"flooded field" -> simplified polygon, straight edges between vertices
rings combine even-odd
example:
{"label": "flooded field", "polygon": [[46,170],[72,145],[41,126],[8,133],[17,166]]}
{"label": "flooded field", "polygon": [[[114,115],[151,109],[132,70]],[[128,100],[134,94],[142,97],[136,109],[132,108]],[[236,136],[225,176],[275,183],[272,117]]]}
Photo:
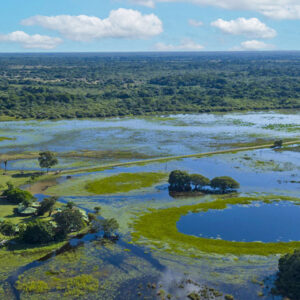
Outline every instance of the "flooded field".
{"label": "flooded field", "polygon": [[[252,113],[182,115],[152,117],[97,120],[27,121],[0,122],[0,136],[11,138],[0,141],[1,160],[8,159],[7,171],[27,172],[40,170],[37,160],[37,153],[42,150],[54,151],[57,155],[59,162],[47,180],[27,184],[22,187],[34,192],[39,199],[49,196],[57,196],[62,204],[71,201],[89,213],[97,206],[101,206],[101,215],[105,218],[116,218],[120,225],[120,240],[115,242],[105,241],[91,234],[72,240],[60,250],[54,249],[40,253],[15,252],[13,256],[4,249],[0,250],[0,295],[10,295],[11,299],[185,299],[193,292],[207,295],[205,299],[282,299],[271,295],[263,284],[264,280],[275,275],[280,255],[300,246],[299,216],[300,212],[300,155],[298,142],[279,149],[264,148],[171,160],[152,162],[146,159],[184,155],[272,143],[276,140],[282,139],[286,141],[300,139],[300,114],[289,112],[256,112]],[[210,179],[219,176],[230,176],[240,183],[240,187],[236,193],[223,195],[213,194],[190,194],[177,197],[170,195],[168,188],[168,174],[175,169],[204,175]],[[110,166],[106,165],[132,161],[132,165]]]}

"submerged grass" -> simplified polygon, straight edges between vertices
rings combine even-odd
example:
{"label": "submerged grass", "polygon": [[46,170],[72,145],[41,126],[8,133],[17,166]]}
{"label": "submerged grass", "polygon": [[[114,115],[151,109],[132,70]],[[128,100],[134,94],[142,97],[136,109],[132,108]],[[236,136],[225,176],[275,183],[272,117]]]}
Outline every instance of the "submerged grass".
{"label": "submerged grass", "polygon": [[27,280],[26,277],[24,281],[22,277],[17,281],[16,285],[17,289],[23,292],[28,293],[36,293],[40,294],[43,293],[47,293],[51,288],[52,292],[54,290],[64,291],[63,296],[66,297],[80,297],[87,293],[95,292],[99,289],[99,284],[98,280],[91,275],[86,274],[82,274],[74,277],[66,278],[62,278],[56,277],[52,278],[50,283],[40,280]]}
{"label": "submerged grass", "polygon": [[88,192],[99,195],[103,194],[107,194],[122,193],[129,192],[133,190],[137,190],[137,189],[150,187],[158,183],[167,178],[167,174],[163,173],[158,173],[150,172],[146,173],[143,172],[139,173],[122,173],[108,177],[107,177],[89,182],[85,185]]}
{"label": "submerged grass", "polygon": [[267,203],[275,201],[282,201],[284,200],[298,202],[300,199],[286,196],[263,196],[261,197],[242,197],[220,198],[212,202],[202,203],[191,205],[161,209],[154,209],[142,214],[136,219],[132,225],[133,229],[132,238],[133,242],[146,244],[155,249],[160,249],[172,253],[194,257],[200,256],[202,252],[221,254],[248,255],[261,255],[265,256],[273,254],[281,254],[291,252],[296,248],[300,248],[300,242],[283,242],[273,243],[251,242],[236,242],[221,240],[202,238],[180,233],[177,229],[176,224],[182,216],[191,212],[194,213],[202,211],[207,211],[211,209],[225,209],[228,205],[243,204],[249,204],[254,201],[263,201]]}

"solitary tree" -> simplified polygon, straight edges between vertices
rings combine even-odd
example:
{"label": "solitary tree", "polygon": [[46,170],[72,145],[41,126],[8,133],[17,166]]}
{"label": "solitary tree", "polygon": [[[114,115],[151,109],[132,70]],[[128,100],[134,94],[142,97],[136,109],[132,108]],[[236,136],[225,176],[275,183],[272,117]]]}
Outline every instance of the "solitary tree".
{"label": "solitary tree", "polygon": [[272,148],[281,148],[283,144],[283,141],[281,140],[276,140],[273,145]]}
{"label": "solitary tree", "polygon": [[239,183],[232,178],[227,176],[224,176],[220,177],[216,177],[210,181],[212,182],[210,183],[211,187],[219,189],[222,193],[225,193],[229,190],[234,190],[239,188],[240,187]]}
{"label": "solitary tree", "polygon": [[40,152],[39,155],[38,159],[40,167],[42,168],[46,168],[47,170],[47,174],[49,171],[49,169],[58,163],[58,161],[54,154],[55,153],[53,153],[49,151],[44,151],[46,152]]}
{"label": "solitary tree", "polygon": [[189,175],[187,172],[178,170],[175,170],[170,173],[168,182],[170,183],[169,189],[173,191],[187,191],[191,190],[191,185],[190,187],[191,180]]}
{"label": "solitary tree", "polygon": [[95,214],[98,215],[99,215],[100,211],[101,211],[101,207],[99,206],[95,206],[97,207],[94,207]]}
{"label": "solitary tree", "polygon": [[200,174],[192,174],[191,176],[190,174],[191,184],[195,186],[195,190],[200,190],[205,186],[209,185],[210,184],[210,180],[206,177]]}
{"label": "solitary tree", "polygon": [[7,170],[7,166],[8,160],[4,160],[5,174]]}

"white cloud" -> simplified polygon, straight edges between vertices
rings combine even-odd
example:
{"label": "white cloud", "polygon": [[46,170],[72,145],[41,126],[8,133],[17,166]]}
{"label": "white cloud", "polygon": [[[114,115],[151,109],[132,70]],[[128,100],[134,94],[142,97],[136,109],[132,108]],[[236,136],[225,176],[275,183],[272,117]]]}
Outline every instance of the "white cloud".
{"label": "white cloud", "polygon": [[154,8],[155,6],[155,2],[152,0],[131,0],[129,1],[135,4],[142,5],[147,7]]}
{"label": "white cloud", "polygon": [[188,22],[190,26],[197,27],[199,27],[203,25],[203,22],[192,19],[191,18]]}
{"label": "white cloud", "polygon": [[255,40],[251,40],[243,42],[242,42],[240,47],[239,47],[234,50],[246,50],[250,51],[263,50],[271,50],[275,48],[274,45],[265,43],[266,42]]}
{"label": "white cloud", "polygon": [[74,16],[69,15],[47,16],[34,16],[22,21],[22,24],[29,26],[38,25],[48,29],[57,31],[67,38],[76,41],[90,41],[95,39],[108,38],[127,38],[131,39],[148,38],[162,33],[163,29],[161,20],[154,14],[143,15],[138,11],[130,9],[121,9],[111,11],[108,18],[104,19],[101,19],[97,17],[84,15]]}
{"label": "white cloud", "polygon": [[300,5],[299,0],[148,0],[131,0],[131,2],[144,5],[148,2],[151,2],[151,8],[156,4],[154,3],[163,2],[173,2],[192,3],[200,5],[205,5],[218,7],[231,10],[244,10],[255,11],[260,13],[271,18],[278,19],[300,19]]}
{"label": "white cloud", "polygon": [[32,49],[36,48],[41,49],[52,49],[56,47],[63,42],[60,38],[51,37],[43,35],[36,34],[34,35],[30,35],[22,31],[16,31],[8,34],[0,34],[0,42],[9,42],[21,44],[22,47],[28,49]]}
{"label": "white cloud", "polygon": [[161,43],[157,43],[154,47],[155,50],[160,51],[199,51],[203,49],[204,48],[202,45],[198,44],[192,40],[187,38],[188,39],[183,39],[180,44],[177,45]]}
{"label": "white cloud", "polygon": [[235,20],[226,21],[222,19],[219,19],[211,23],[211,25],[218,28],[225,33],[236,35],[244,35],[248,37],[255,38],[274,38],[277,34],[275,30],[267,26],[258,19],[256,18],[244,19],[246,18],[239,18]]}

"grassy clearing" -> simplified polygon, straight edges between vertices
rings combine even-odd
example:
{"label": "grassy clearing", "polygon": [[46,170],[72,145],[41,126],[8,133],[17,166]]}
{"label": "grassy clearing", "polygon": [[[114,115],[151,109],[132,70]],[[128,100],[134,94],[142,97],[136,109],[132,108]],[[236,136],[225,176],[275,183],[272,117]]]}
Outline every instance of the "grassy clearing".
{"label": "grassy clearing", "polygon": [[147,188],[159,183],[163,180],[167,178],[167,174],[163,173],[153,173],[155,172],[143,173],[122,173],[108,177],[86,183],[86,188],[88,192],[99,195],[106,194],[124,193],[143,188]]}
{"label": "grassy clearing", "polygon": [[299,202],[300,198],[295,198],[283,196],[262,196],[260,197],[242,197],[220,198],[212,202],[202,203],[191,205],[161,209],[154,209],[150,210],[146,213],[142,213],[132,224],[133,229],[132,238],[133,242],[146,244],[155,249],[160,249],[172,253],[194,257],[200,256],[202,252],[221,254],[248,255],[261,255],[265,256],[273,254],[279,254],[291,252],[296,248],[300,248],[300,242],[286,242],[273,243],[251,242],[235,242],[203,238],[188,235],[178,232],[176,224],[182,216],[191,212],[195,213],[212,209],[225,209],[228,205],[243,204],[249,204],[254,201],[263,201],[267,203],[275,201],[285,200]]}

